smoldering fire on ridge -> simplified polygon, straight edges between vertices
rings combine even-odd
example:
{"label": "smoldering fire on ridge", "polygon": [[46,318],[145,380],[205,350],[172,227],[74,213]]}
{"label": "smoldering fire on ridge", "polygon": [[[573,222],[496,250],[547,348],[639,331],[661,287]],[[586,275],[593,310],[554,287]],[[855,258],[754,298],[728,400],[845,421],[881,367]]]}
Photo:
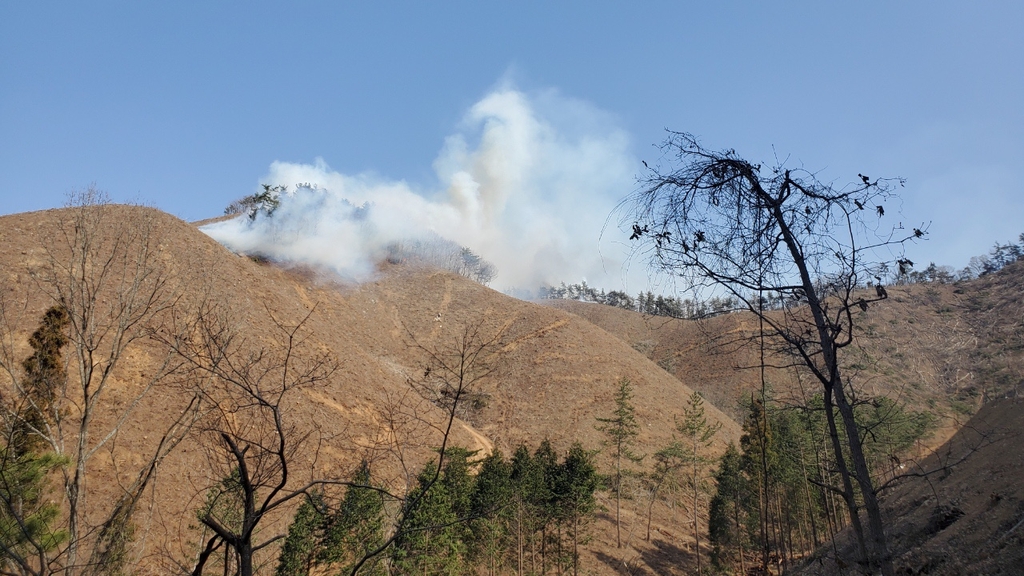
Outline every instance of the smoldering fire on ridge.
{"label": "smoldering fire on ridge", "polygon": [[505,290],[584,280],[611,289],[622,289],[628,246],[611,225],[602,237],[606,221],[617,202],[634,188],[637,160],[629,153],[629,139],[608,115],[586,103],[551,91],[528,95],[509,87],[489,93],[469,110],[455,132],[447,138],[433,165],[439,182],[434,190],[417,190],[405,182],[365,174],[349,175],[333,171],[321,158],[310,164],[274,161],[261,183],[289,187],[271,218],[245,216],[202,227],[203,231],[230,249],[244,253],[260,253],[272,259],[325,267],[350,280],[361,281],[369,279],[390,245],[440,237],[466,247],[495,265],[498,271],[491,286]]}

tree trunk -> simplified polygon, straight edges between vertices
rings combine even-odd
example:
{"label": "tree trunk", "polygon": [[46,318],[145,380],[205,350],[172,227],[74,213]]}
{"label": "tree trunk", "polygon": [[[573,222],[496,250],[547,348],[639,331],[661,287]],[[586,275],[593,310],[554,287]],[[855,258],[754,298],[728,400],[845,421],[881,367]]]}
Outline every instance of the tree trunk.
{"label": "tree trunk", "polygon": [[844,457],[836,426],[831,386],[825,392],[825,410],[829,433],[833,446],[834,455],[840,474],[843,486],[843,491],[842,495],[847,507],[850,517],[850,521],[853,526],[859,549],[861,561],[867,561],[868,553],[863,528],[860,521],[856,503],[854,490],[848,467]]}
{"label": "tree trunk", "polygon": [[702,572],[700,552],[700,543],[698,526],[699,510],[699,484],[697,463],[696,444],[694,444],[694,466],[693,471],[694,475],[693,480],[694,495],[693,506],[693,531],[695,542],[695,546],[697,570],[698,576],[701,576]]}
{"label": "tree trunk", "polygon": [[621,488],[621,450],[619,450],[616,459],[616,484],[615,488],[616,500],[616,544],[617,548],[621,548],[620,523],[620,510]]}
{"label": "tree trunk", "polygon": [[734,500],[733,504],[734,506],[734,515],[737,539],[739,547],[739,559],[741,570],[741,574],[746,575],[746,572],[743,543],[743,533],[744,533],[739,514],[740,510],[740,506],[738,500]]}
{"label": "tree trunk", "polygon": [[[791,256],[799,271],[805,295],[817,329],[825,373],[821,375],[829,379],[824,383],[826,396],[834,395],[843,420],[854,468],[868,515],[872,543],[870,562],[877,563],[884,576],[893,576],[894,572],[888,550],[880,510],[860,442],[860,436],[851,407],[845,398],[837,356],[838,346],[836,338],[833,334],[831,322],[827,319],[803,254],[790,229],[781,208],[781,203],[769,198],[774,218],[779,227]],[[836,437],[837,463],[844,478],[844,489],[847,493],[852,522],[859,523],[849,469],[845,463]],[[827,408],[826,412],[830,414],[830,429],[835,430],[834,417]]]}
{"label": "tree trunk", "polygon": [[867,513],[871,540],[872,564],[881,569],[883,576],[891,576],[895,574],[887,544],[882,517],[876,494],[862,447],[859,430],[856,423],[852,407],[846,399],[837,371],[837,385],[835,390],[836,402],[840,412],[849,441],[851,455],[854,465],[854,470]]}

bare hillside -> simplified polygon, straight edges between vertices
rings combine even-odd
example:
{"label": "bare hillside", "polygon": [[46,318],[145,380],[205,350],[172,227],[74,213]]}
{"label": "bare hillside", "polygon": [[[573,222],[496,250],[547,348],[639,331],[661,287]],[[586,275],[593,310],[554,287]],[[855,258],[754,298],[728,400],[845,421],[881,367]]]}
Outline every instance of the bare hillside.
{"label": "bare hillside", "polygon": [[[954,284],[923,284],[889,287],[890,298],[856,315],[857,339],[844,356],[845,372],[865,394],[887,396],[905,403],[911,409],[933,413],[939,418],[938,427],[926,445],[932,449],[947,439],[988,400],[1016,390],[1024,378],[1024,263],[1016,263],[999,272],[971,281]],[[564,300],[547,300],[540,303],[571,312],[614,334],[717,405],[735,419],[742,418],[740,399],[760,388],[756,340],[757,320],[741,312],[697,321],[648,316],[604,305]],[[818,385],[796,371],[768,369],[768,381],[783,401],[798,401],[817,391]]]}
{"label": "bare hillside", "polygon": [[[611,413],[617,381],[627,377],[633,382],[643,450],[653,451],[672,438],[675,416],[680,413],[691,390],[622,340],[567,312],[516,300],[452,274],[400,266],[384,267],[375,281],[356,286],[340,285],[318,271],[285,267],[233,254],[185,222],[151,209],[103,205],[103,228],[96,237],[100,249],[128,222],[145,222],[150,249],[148,262],[168,297],[116,367],[96,412],[93,442],[109,436],[86,466],[93,492],[87,506],[87,522],[97,526],[113,501],[122,496],[189,402],[189,371],[162,376],[137,404],[145,383],[162,374],[168,343],[182,336],[190,318],[216,319],[233,336],[232,351],[271,355],[286,349],[289,331],[300,325],[293,361],[300,364],[324,356],[337,362],[328,380],[299,388],[283,401],[283,414],[296,439],[308,439],[295,447],[292,487],[311,477],[345,476],[361,458],[369,458],[398,490],[439,445],[445,412],[416,393],[409,382],[422,380],[429,354],[449,350],[469,328],[493,343],[496,371],[477,385],[474,407],[455,422],[452,442],[476,450],[504,449],[549,438],[560,453],[578,439],[588,450],[601,448],[594,417]],[[150,497],[145,498],[132,558],[153,573],[163,573],[197,553],[195,514],[209,488],[221,480],[214,472],[223,469],[223,450],[201,419],[162,463]],[[4,336],[12,360],[28,356],[27,339],[55,299],[46,276],[68,253],[69,210],[48,211],[0,217],[0,272],[5,314]],[[594,548],[591,569],[605,572],[631,551],[607,551],[610,523],[597,524]],[[657,520],[673,551],[685,543],[685,529],[673,515],[663,514]],[[722,423],[717,445],[738,439],[738,425],[711,406],[710,420]],[[116,285],[95,294],[101,310],[116,310],[119,300]],[[290,509],[268,520],[264,531],[281,531],[290,519]],[[653,563],[667,558],[651,544],[637,545]],[[123,259],[112,264],[118,271],[132,263]],[[231,425],[250,426],[236,418]]]}
{"label": "bare hillside", "polygon": [[[1024,474],[1024,402],[1014,397],[990,401],[946,443],[922,463],[919,470],[906,470],[910,474],[926,470],[941,470],[931,475],[910,477],[885,495],[884,510],[891,523],[893,552],[897,573],[917,575],[1019,574],[1024,563],[1024,485],[1020,482]],[[849,574],[854,567],[837,563],[831,547],[825,547],[794,572],[798,574]],[[854,555],[848,532],[836,539],[840,556],[848,558]]]}

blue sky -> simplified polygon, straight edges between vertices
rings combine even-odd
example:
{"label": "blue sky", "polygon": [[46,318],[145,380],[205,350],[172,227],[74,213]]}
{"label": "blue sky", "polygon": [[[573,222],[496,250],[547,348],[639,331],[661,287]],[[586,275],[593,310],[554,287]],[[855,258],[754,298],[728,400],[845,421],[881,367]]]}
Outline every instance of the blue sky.
{"label": "blue sky", "polygon": [[[116,200],[148,203],[190,221],[218,215],[231,200],[250,193],[275,173],[274,162],[313,167],[319,158],[332,174],[359,175],[431,197],[448,189],[440,165],[455,134],[473,151],[489,120],[466,120],[487,96],[509,90],[522,95],[533,113],[573,143],[559,160],[566,164],[592,140],[606,142],[640,174],[639,160],[654,160],[665,128],[694,132],[711,148],[733,148],[753,161],[770,161],[776,153],[830,181],[851,182],[858,174],[906,177],[903,214],[914,225],[931,222],[931,239],[908,252],[912,260],[964,266],[969,258],[1024,232],[1024,32],[1024,4],[1008,2],[647,2],[370,2],[173,2],[3,2],[0,13],[0,214],[59,207],[67,192],[94,184]],[[593,203],[595,212],[620,190],[625,197],[634,183],[617,172]],[[554,196],[571,175],[559,173],[533,192]],[[544,208],[572,211],[572,202],[552,201]]]}

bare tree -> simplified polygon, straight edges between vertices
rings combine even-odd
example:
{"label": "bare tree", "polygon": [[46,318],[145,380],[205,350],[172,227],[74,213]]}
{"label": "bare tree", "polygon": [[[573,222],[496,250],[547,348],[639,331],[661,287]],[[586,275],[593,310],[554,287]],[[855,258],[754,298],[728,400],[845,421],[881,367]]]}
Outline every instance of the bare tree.
{"label": "bare tree", "polygon": [[[179,294],[161,264],[153,234],[153,214],[145,210],[110,205],[103,194],[91,189],[73,196],[67,208],[57,215],[56,232],[43,243],[47,256],[44,266],[32,271],[39,291],[63,318],[61,348],[67,351],[66,369],[42,384],[33,383],[20,371],[14,339],[16,320],[8,313],[18,307],[6,305],[0,312],[0,368],[9,380],[13,394],[28,404],[26,411],[5,410],[5,419],[16,419],[43,448],[61,458],[62,505],[66,536],[63,544],[45,552],[38,546],[37,560],[25,573],[48,574],[112,573],[126,562],[133,528],[133,516],[144,492],[150,487],[161,463],[185,436],[201,409],[196,397],[175,408],[173,420],[137,472],[105,480],[120,483],[121,493],[113,502],[92,502],[91,473],[96,456],[111,451],[121,430],[152,391],[165,384],[176,366],[164,347],[153,348],[153,334],[163,315],[176,305]],[[111,383],[118,378],[118,369],[128,355],[145,349],[158,359],[119,411],[112,413],[107,398]],[[45,395],[30,389],[45,385]],[[91,555],[83,562],[82,551]]]}
{"label": "bare tree", "polygon": [[[294,473],[295,460],[315,430],[302,430],[285,419],[285,411],[295,392],[301,389],[326,384],[337,369],[336,360],[326,351],[307,353],[304,326],[315,309],[293,327],[274,320],[282,343],[278,346],[262,346],[251,342],[234,330],[227,313],[213,306],[205,306],[183,326],[182,339],[167,342],[193,372],[209,376],[213,380],[201,392],[205,400],[215,408],[199,430],[208,450],[216,486],[211,489],[212,499],[198,512],[198,519],[211,532],[192,570],[192,574],[202,574],[213,553],[223,544],[234,555],[239,576],[252,576],[254,568],[254,554],[285,536],[280,534],[257,542],[257,528],[269,517],[312,488],[309,482],[297,483]],[[224,490],[231,492],[237,506],[216,505]]]}
{"label": "bare tree", "polygon": [[[427,467],[433,472],[416,490],[408,491],[412,484],[412,475],[408,474],[406,494],[385,493],[386,497],[400,503],[400,511],[392,521],[388,537],[376,548],[369,551],[351,566],[350,576],[355,576],[366,563],[384,553],[401,540],[414,532],[444,527],[443,525],[410,526],[411,521],[435,484],[440,480],[449,450],[454,426],[469,399],[480,398],[480,388],[499,372],[502,347],[500,330],[488,335],[483,330],[481,321],[466,324],[448,340],[431,345],[418,342],[410,331],[408,335],[412,346],[419,349],[425,356],[422,372],[407,381],[420,399],[442,409],[444,417],[432,424],[432,418],[424,417],[422,408],[416,401],[396,408],[401,420],[420,422],[433,432],[433,437],[438,439],[436,462]],[[389,435],[393,440],[392,450],[399,456],[403,469],[412,470],[404,461],[399,431],[392,429]],[[455,522],[467,522],[473,518],[458,518]]]}
{"label": "bare tree", "polygon": [[[888,296],[881,280],[887,259],[903,271],[913,264],[902,255],[902,245],[926,232],[884,224],[885,208],[900,180],[875,179],[859,174],[857,183],[839,189],[818,180],[814,173],[777,166],[769,169],[744,160],[732,150],[714,151],[703,148],[692,135],[672,132],[662,147],[670,167],[652,167],[637,192],[620,206],[642,253],[653,267],[679,277],[688,287],[731,295],[757,317],[770,342],[789,353],[820,382],[825,398],[827,418],[843,485],[839,490],[849,508],[864,560],[887,575],[894,573],[885,529],[853,409],[856,392],[840,372],[840,353],[853,342],[856,313]],[[868,529],[866,537],[858,518],[858,492],[867,514]],[[791,303],[775,313],[765,309],[770,297]],[[841,441],[833,409],[838,409],[846,442]],[[873,277],[877,283],[871,293],[866,289]]]}
{"label": "bare tree", "polygon": [[[442,347],[418,346],[427,356],[421,376],[408,381],[416,393],[396,407],[389,422],[413,420],[432,429],[440,440],[433,477],[411,496],[375,485],[355,483],[340,476],[295,477],[296,462],[315,457],[322,438],[321,429],[303,429],[287,420],[286,411],[298,390],[328,384],[339,366],[330,353],[313,351],[306,325],[315,308],[293,327],[274,319],[280,344],[265,346],[250,341],[233,329],[228,313],[212,307],[201,310],[180,333],[187,335],[172,346],[195,371],[210,375],[214,380],[205,390],[205,396],[216,408],[214,417],[201,427],[214,471],[215,484],[207,493],[208,499],[197,518],[209,531],[190,573],[196,576],[203,575],[217,550],[224,549],[226,574],[232,561],[236,563],[233,574],[249,576],[255,571],[255,554],[286,536],[282,533],[258,538],[257,529],[273,515],[284,513],[297,498],[324,487],[345,486],[373,490],[400,511],[394,518],[386,539],[349,565],[353,576],[367,563],[385,552],[408,531],[408,520],[431,487],[438,481],[447,455],[453,427],[468,392],[493,373],[497,337],[482,338],[477,328],[468,328]],[[360,447],[371,452],[392,449],[404,460],[399,429],[378,433],[384,446]],[[440,421],[426,415],[431,405],[441,408],[445,417]]]}

